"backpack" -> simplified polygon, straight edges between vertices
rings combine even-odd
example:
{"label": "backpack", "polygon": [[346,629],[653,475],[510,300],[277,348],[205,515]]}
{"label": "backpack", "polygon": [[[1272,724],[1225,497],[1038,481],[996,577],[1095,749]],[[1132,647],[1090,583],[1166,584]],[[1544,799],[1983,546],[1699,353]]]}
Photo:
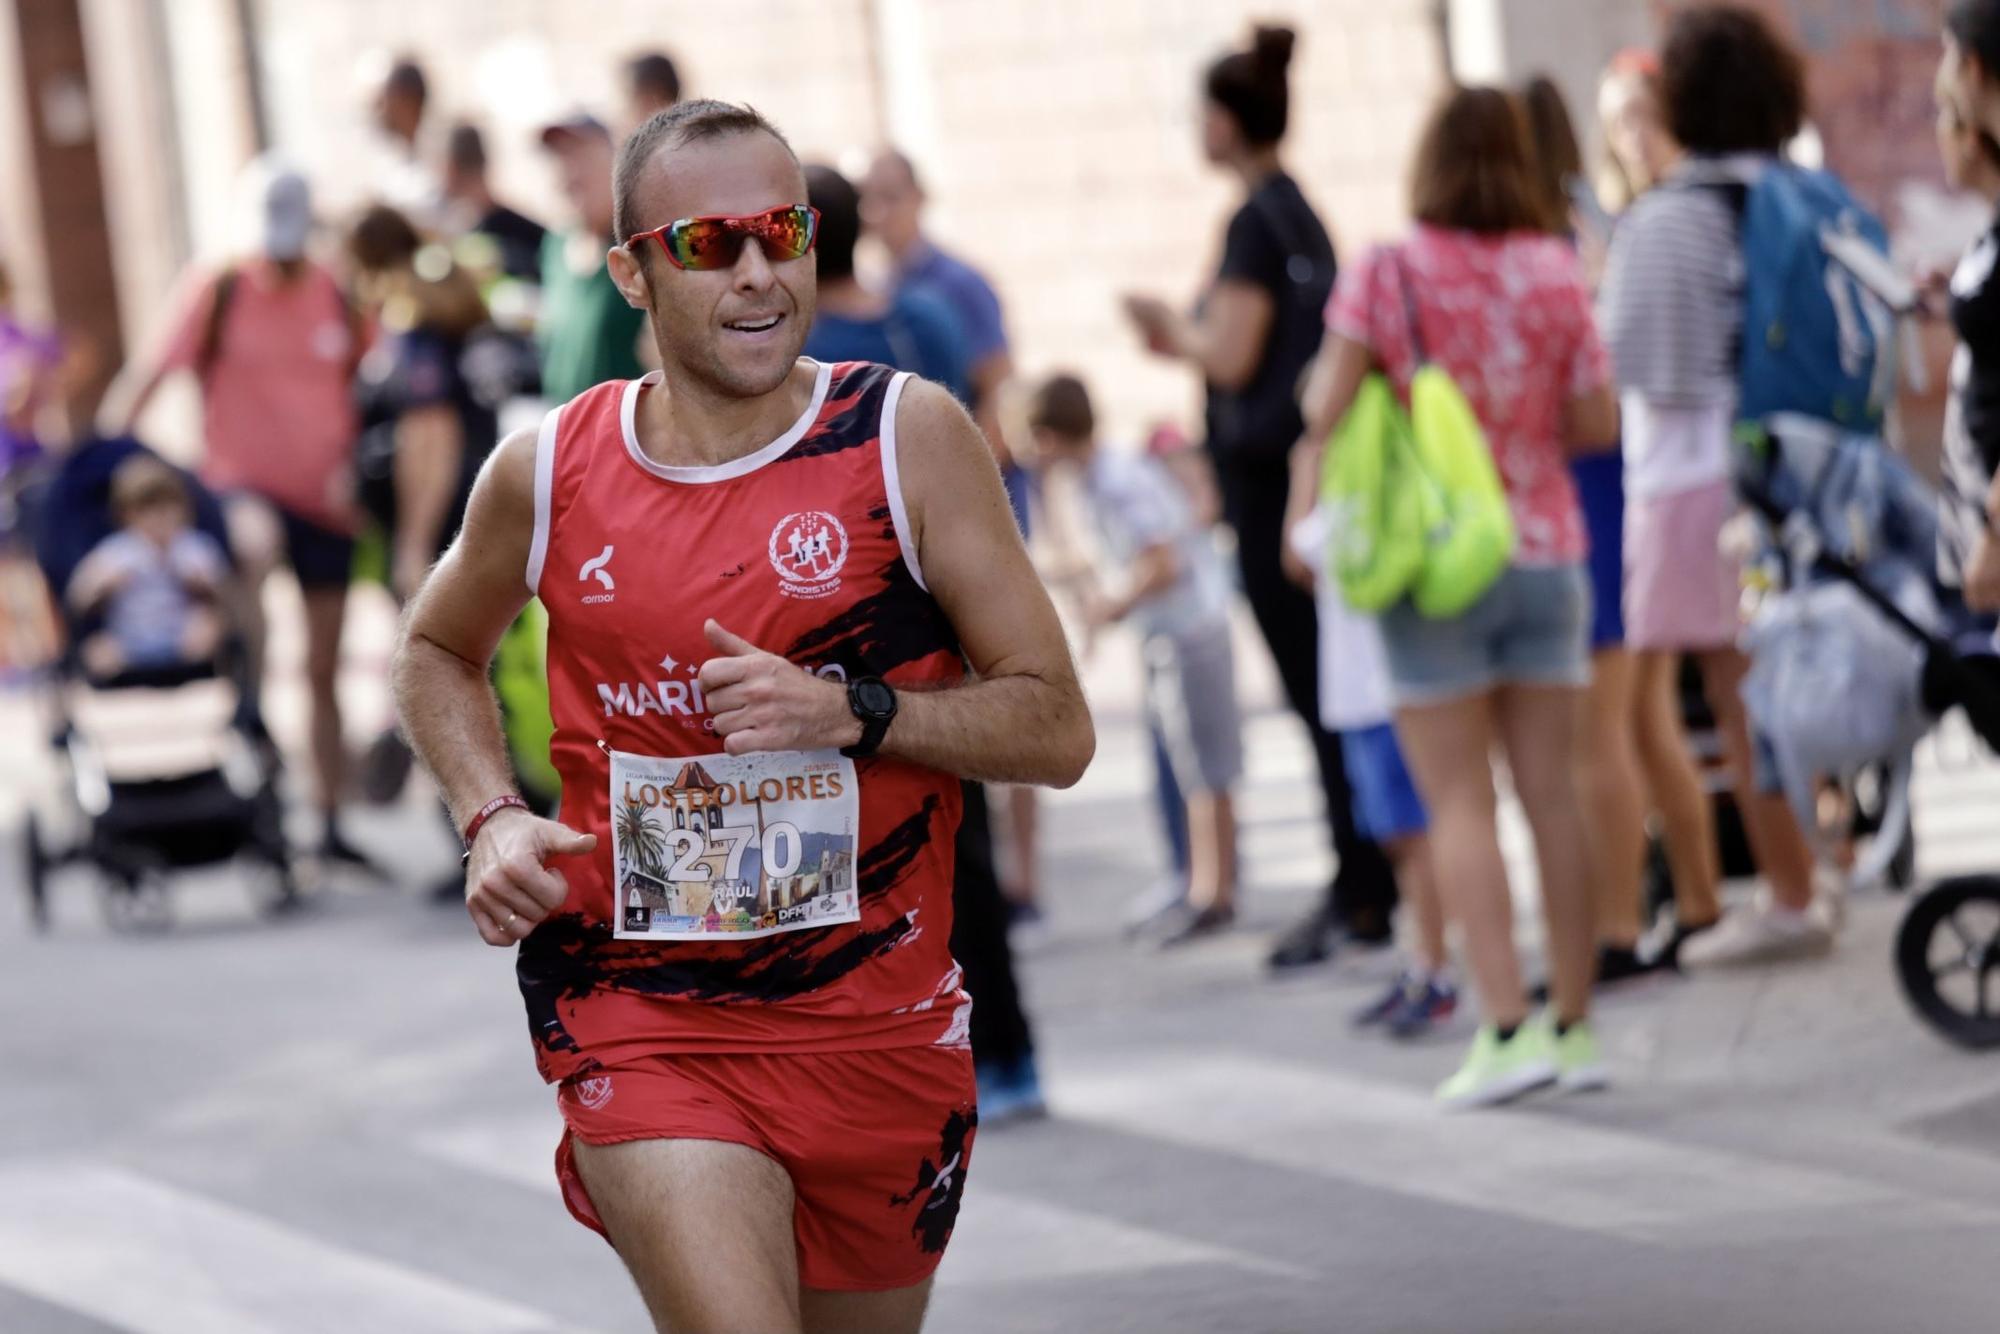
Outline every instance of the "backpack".
{"label": "backpack", "polygon": [[[218,361],[226,322],[242,280],[242,271],[234,264],[225,267],[217,273],[192,363],[192,369],[197,379],[206,384]],[[350,345],[348,376],[352,379],[366,350],[368,330],[365,320],[354,304],[345,288],[329,277],[349,333]]]}
{"label": "backpack", "polygon": [[1322,468],[1321,496],[1334,525],[1328,568],[1350,606],[1362,611],[1382,610],[1407,591],[1420,614],[1438,620],[1458,616],[1484,596],[1508,566],[1516,538],[1511,511],[1480,422],[1449,372],[1429,358],[1407,272],[1399,253],[1391,256],[1400,284],[1414,364],[1407,415],[1380,371],[1367,376],[1336,432]]}
{"label": "backpack", "polygon": [[1434,491],[1418,475],[1411,423],[1384,374],[1376,370],[1364,378],[1351,405],[1337,426],[1322,459],[1319,496],[1327,518],[1326,573],[1350,608],[1367,613],[1382,612],[1407,592],[1421,568]]}
{"label": "backpack", "polygon": [[1515,530],[1510,507],[1480,421],[1447,370],[1429,358],[1406,268],[1399,253],[1395,259],[1416,367],[1410,383],[1410,420],[1419,470],[1434,493],[1428,504],[1424,562],[1411,592],[1417,610],[1426,617],[1445,620],[1463,613],[1486,594],[1507,568],[1514,548]]}
{"label": "backpack", "polygon": [[1879,427],[1894,385],[1894,315],[1887,301],[1857,273],[1872,253],[1886,265],[1887,239],[1883,226],[1832,174],[1778,161],[1765,169],[1753,184],[1729,191],[1739,213],[1745,280],[1742,340],[1739,352],[1740,420],[1755,424],[1776,413],[1797,413],[1835,423],[1851,431],[1873,431]]}

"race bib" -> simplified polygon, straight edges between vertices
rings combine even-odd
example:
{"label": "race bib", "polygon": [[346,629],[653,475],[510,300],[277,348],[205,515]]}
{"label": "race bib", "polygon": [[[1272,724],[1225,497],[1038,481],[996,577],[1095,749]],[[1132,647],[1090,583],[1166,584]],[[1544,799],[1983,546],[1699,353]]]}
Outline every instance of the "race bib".
{"label": "race bib", "polygon": [[744,939],[859,920],[855,862],[858,827],[858,790],[852,761],[831,750],[667,759],[610,751],[610,801],[616,911],[613,934],[618,938],[665,940]]}

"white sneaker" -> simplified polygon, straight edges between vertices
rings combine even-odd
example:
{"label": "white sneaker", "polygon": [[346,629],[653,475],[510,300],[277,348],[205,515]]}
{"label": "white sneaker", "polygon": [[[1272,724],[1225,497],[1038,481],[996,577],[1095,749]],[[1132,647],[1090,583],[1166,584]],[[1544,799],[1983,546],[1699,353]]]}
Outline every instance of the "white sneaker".
{"label": "white sneaker", "polygon": [[1825,955],[1832,947],[1832,929],[1819,911],[1784,909],[1761,895],[1753,906],[1729,910],[1715,926],[1688,939],[1679,952],[1679,962],[1685,968],[1724,967]]}

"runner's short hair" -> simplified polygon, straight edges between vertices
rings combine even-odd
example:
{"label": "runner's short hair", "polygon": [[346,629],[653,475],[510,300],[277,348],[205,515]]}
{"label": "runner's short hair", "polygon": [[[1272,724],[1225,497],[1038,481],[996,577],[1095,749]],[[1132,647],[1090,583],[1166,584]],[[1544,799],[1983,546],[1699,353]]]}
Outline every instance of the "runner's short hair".
{"label": "runner's short hair", "polygon": [[1802,59],[1759,13],[1739,5],[1717,5],[1682,12],[1670,26],[1661,57],[1661,84],[1667,128],[1674,139],[1690,152],[1702,154],[1777,153],[1802,130],[1806,112],[1806,81]]}
{"label": "runner's short hair", "polygon": [[1030,404],[1028,418],[1031,429],[1045,430],[1069,440],[1088,441],[1094,437],[1096,426],[1093,408],[1088,391],[1081,379],[1073,374],[1064,372],[1051,375],[1037,387]]}
{"label": "runner's short hair", "polygon": [[663,147],[678,147],[737,134],[761,132],[772,136],[791,153],[789,141],[768,119],[751,107],[707,98],[682,102],[656,113],[630,134],[620,150],[614,169],[613,229],[619,245],[627,244],[638,229],[636,193],[647,166]]}
{"label": "runner's short hair", "polygon": [[821,213],[816,243],[818,277],[826,281],[851,277],[854,272],[854,255],[860,232],[859,194],[854,185],[833,167],[813,163],[804,168],[809,203]]}

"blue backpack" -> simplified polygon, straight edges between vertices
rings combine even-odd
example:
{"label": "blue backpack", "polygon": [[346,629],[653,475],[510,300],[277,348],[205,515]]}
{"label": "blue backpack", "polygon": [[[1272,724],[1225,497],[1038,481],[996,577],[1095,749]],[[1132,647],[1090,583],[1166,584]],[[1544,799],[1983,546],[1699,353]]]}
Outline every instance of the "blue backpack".
{"label": "blue backpack", "polygon": [[1765,169],[1755,183],[1738,191],[1746,282],[1740,365],[1740,420],[1759,423],[1774,413],[1797,413],[1832,422],[1850,431],[1868,432],[1879,429],[1894,383],[1894,315],[1887,301],[1860,276],[1888,266],[1885,228],[1833,175],[1780,162]]}

